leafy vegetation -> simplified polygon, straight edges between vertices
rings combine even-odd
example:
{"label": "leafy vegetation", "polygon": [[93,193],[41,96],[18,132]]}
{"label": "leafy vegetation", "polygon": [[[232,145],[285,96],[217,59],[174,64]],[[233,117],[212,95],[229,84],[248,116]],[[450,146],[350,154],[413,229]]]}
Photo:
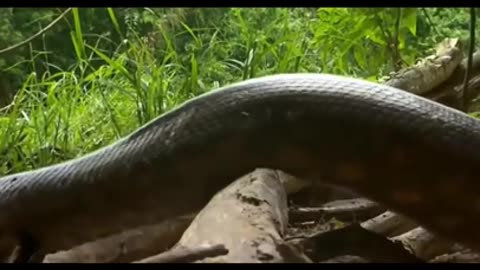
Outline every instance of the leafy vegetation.
{"label": "leafy vegetation", "polygon": [[[44,166],[82,155],[110,143],[185,100],[217,87],[241,80],[268,74],[291,72],[320,72],[342,74],[372,80],[411,64],[419,58],[431,53],[430,49],[438,42],[446,37],[468,38],[468,10],[462,9],[373,8],[357,9],[335,8],[232,8],[214,9],[182,8],[172,9],[150,8],[76,8],[50,30],[27,45],[0,55],[0,97],[6,105],[11,93],[15,93],[12,103],[0,111],[0,175]],[[0,8],[0,48],[5,48],[28,38],[57,17],[63,11],[55,9]]]}

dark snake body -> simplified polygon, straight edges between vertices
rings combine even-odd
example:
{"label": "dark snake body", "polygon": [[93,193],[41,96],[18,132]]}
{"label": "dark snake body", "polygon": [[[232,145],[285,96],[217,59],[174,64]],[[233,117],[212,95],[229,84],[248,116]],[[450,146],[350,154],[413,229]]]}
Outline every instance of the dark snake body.
{"label": "dark snake body", "polygon": [[6,176],[0,180],[0,231],[6,238],[19,232],[28,234],[36,240],[44,252],[54,252],[140,225],[157,222],[197,210],[204,206],[214,194],[237,178],[259,167],[279,169],[303,179],[345,187],[410,217],[433,232],[473,248],[480,249],[480,166],[480,121],[463,113],[403,91],[374,83],[332,75],[298,74],[282,74],[247,81],[231,85],[192,100],[150,122],[126,137],[109,146],[74,160],[40,169]]}

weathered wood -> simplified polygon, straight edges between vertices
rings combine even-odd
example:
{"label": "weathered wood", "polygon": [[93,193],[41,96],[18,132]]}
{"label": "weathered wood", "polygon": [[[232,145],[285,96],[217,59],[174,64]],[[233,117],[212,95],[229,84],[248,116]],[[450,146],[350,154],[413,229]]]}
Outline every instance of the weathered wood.
{"label": "weathered wood", "polygon": [[320,207],[305,207],[291,208],[289,212],[289,218],[291,223],[309,220],[329,219],[334,217],[339,220],[346,221],[355,221],[368,219],[385,211],[385,208],[381,206],[377,203],[363,198],[355,198],[357,199],[339,200],[327,203]]}
{"label": "weathered wood", "polygon": [[285,243],[277,243],[277,249],[279,252],[283,257],[285,262],[290,263],[313,263],[313,261],[307,256],[303,253],[302,249],[299,249],[299,247],[288,242],[283,242]]}
{"label": "weathered wood", "polygon": [[[46,263],[115,263],[129,262],[137,260],[163,252],[172,247],[180,238],[185,230],[192,221],[197,213],[192,214],[152,225],[143,226],[114,235],[81,245],[69,250],[47,255],[44,261]],[[302,180],[278,170],[270,170],[280,181],[287,193],[294,193],[308,186],[310,182]]]}
{"label": "weathered wood", "polygon": [[450,252],[454,244],[454,243],[441,238],[433,234],[421,227],[419,227],[396,237],[392,238],[392,240],[401,242],[404,247],[417,257],[422,259],[428,261],[436,257],[446,253]]}
{"label": "weathered wood", "polygon": [[459,251],[454,253],[442,255],[435,258],[430,261],[432,263],[480,263],[480,254],[478,253],[472,252],[471,250],[467,249],[468,250]]}
{"label": "weathered wood", "polygon": [[118,263],[129,262],[140,259],[160,253],[172,247],[178,241],[185,230],[191,222],[195,215],[191,214],[156,224],[147,226],[143,226],[118,234],[81,245],[69,250],[47,255],[44,261],[46,263]]}
{"label": "weathered wood", "polygon": [[395,213],[390,211],[388,211],[362,223],[361,224],[362,227],[368,230],[387,237],[393,237],[409,231],[417,227],[417,224],[413,221],[404,216]]}
{"label": "weathered wood", "polygon": [[205,208],[195,218],[178,243],[182,247],[192,248],[204,245],[223,244],[230,252],[226,255],[199,261],[201,262],[258,263],[272,262],[284,262],[284,258],[277,248],[278,244],[282,243],[288,222],[287,199],[286,192],[278,178],[279,174],[267,169],[258,169],[234,182],[214,196]]}
{"label": "weathered wood", "polygon": [[327,260],[321,261],[321,263],[369,263],[371,262],[366,259],[358,256],[350,255],[346,255],[342,256],[338,256]]}
{"label": "weathered wood", "polygon": [[[311,251],[307,254],[316,260],[331,262],[347,262],[351,259],[355,262],[356,258],[350,258],[346,259],[340,257],[346,255],[352,255],[359,256],[371,262],[400,262],[418,258],[425,262],[443,254],[454,252],[456,245],[450,241],[441,238],[420,227],[414,228],[417,225],[409,220],[392,212],[388,212],[358,225],[354,224],[347,227],[326,232],[322,232],[303,239],[299,241],[306,249]],[[386,239],[385,235],[397,235]],[[411,253],[414,257],[407,256],[405,252]],[[341,258],[338,260],[334,258]]]}
{"label": "weathered wood", "polygon": [[355,255],[366,259],[371,262],[380,262],[384,263],[399,262],[419,263],[423,262],[410,253],[400,245],[380,235],[365,229],[358,224],[353,224],[342,228],[314,235],[304,240],[304,244],[309,252],[306,254],[315,261],[322,261],[345,255]]}
{"label": "weathered wood", "polygon": [[[434,100],[443,104],[457,109],[464,110],[462,101],[463,97],[463,82],[466,71],[467,59],[463,54],[461,49],[461,45],[458,39],[447,38],[437,45],[435,54],[426,57],[421,61],[415,65],[404,69],[390,76],[384,83],[384,84],[404,90]],[[480,50],[473,54],[472,68],[469,87],[468,98],[470,102],[480,94],[480,87],[474,83],[475,77],[480,76]]]}
{"label": "weathered wood", "polygon": [[189,263],[193,262],[210,257],[214,257],[228,254],[228,250],[222,245],[213,245],[215,246],[196,247],[198,248],[191,249],[180,247],[175,248],[166,252],[143,259],[134,263]]}
{"label": "weathered wood", "polygon": [[463,59],[463,53],[459,45],[458,39],[446,39],[437,45],[436,52],[434,55],[427,57],[415,65],[400,71],[392,76],[393,77],[384,84],[394,87],[419,95],[422,95],[430,91],[441,84],[451,76]]}

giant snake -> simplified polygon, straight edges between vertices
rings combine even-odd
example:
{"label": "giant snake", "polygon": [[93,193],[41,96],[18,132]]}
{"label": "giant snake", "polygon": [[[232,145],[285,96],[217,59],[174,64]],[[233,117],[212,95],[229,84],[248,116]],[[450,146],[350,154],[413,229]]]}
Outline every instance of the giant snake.
{"label": "giant snake", "polygon": [[239,82],[201,95],[154,119],[118,141],[87,155],[51,166],[5,176],[0,179],[0,240],[27,234],[46,253],[62,250],[134,227],[161,221],[200,209],[214,194],[239,177],[259,167],[277,169],[314,183],[324,183],[347,188],[411,218],[436,234],[480,251],[480,121],[464,113],[398,89],[357,79],[325,74],[279,74]]}

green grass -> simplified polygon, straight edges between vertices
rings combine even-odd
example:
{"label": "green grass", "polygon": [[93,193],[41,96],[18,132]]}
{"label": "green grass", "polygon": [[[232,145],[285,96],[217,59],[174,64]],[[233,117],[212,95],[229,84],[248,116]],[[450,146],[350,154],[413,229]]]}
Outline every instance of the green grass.
{"label": "green grass", "polygon": [[[13,105],[0,112],[0,174],[6,174],[40,167],[77,157],[106,145],[124,136],[153,118],[169,110],[188,99],[215,88],[237,81],[269,74],[292,72],[321,72],[345,74],[375,80],[384,66],[381,59],[376,62],[365,61],[357,65],[349,51],[373,49],[377,58],[382,57],[382,47],[365,41],[361,37],[364,33],[351,32],[354,38],[340,39],[349,29],[337,29],[333,26],[327,27],[315,10],[263,9],[232,9],[223,15],[213,18],[197,16],[200,25],[189,25],[181,19],[167,24],[157,23],[151,37],[145,38],[130,32],[114,53],[102,51],[96,44],[86,44],[76,9],[72,13],[74,23],[70,36],[77,58],[77,64],[67,70],[60,70],[52,64],[51,71],[43,75],[31,74],[15,98]],[[108,8],[108,14],[116,31],[120,31],[114,11]],[[99,66],[90,64],[94,61],[102,60],[104,64]],[[32,55],[32,63],[40,53]],[[360,31],[355,27],[351,31]]]}

